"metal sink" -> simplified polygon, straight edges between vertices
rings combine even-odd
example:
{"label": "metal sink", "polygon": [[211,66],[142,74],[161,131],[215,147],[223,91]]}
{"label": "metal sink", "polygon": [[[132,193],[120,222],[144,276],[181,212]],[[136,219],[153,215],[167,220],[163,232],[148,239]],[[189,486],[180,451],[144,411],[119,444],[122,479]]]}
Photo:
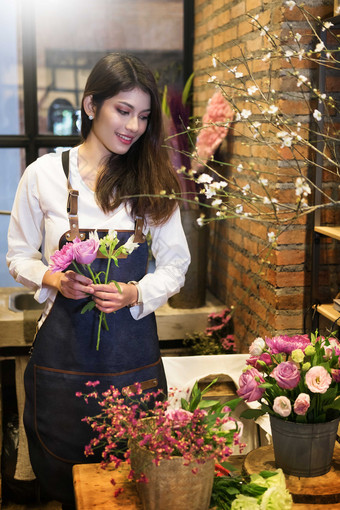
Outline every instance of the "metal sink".
{"label": "metal sink", "polygon": [[24,293],[14,293],[9,295],[9,299],[8,306],[9,310],[16,312],[20,312],[28,310],[42,310],[45,305],[44,303],[40,304],[34,298],[34,294],[26,292]]}

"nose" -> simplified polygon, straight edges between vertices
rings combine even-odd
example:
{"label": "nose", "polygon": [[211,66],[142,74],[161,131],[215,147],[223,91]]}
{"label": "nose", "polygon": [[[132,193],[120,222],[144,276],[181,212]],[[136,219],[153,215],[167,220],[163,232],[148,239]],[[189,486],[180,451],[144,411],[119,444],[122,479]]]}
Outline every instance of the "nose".
{"label": "nose", "polygon": [[128,121],[126,125],[126,127],[129,131],[136,132],[138,131],[139,127],[139,123],[138,116],[131,116]]}

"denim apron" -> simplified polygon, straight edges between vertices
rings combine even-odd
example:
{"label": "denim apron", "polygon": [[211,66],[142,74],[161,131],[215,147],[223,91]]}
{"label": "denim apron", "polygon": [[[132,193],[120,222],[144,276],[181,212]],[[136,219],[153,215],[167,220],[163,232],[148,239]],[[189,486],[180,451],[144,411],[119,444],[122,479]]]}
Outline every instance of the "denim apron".
{"label": "denim apron", "polygon": [[[143,391],[155,391],[160,388],[167,394],[166,380],[160,354],[155,317],[153,313],[137,321],[133,319],[127,307],[106,315],[108,330],[102,327],[101,332],[99,350],[96,350],[99,312],[96,308],[81,315],[82,308],[90,298],[75,300],[69,299],[58,293],[52,308],[36,335],[31,356],[24,375],[26,398],[24,416],[24,423],[28,441],[31,464],[44,494],[53,499],[67,503],[74,502],[72,475],[72,465],[82,463],[100,461],[100,453],[85,458],[84,449],[92,437],[90,426],[81,420],[86,416],[94,416],[98,411],[98,405],[91,398],[87,405],[82,398],[76,397],[76,392],[90,392],[85,383],[89,381],[100,381],[96,389],[99,394],[113,385],[121,391],[137,382],[142,384]],[[127,257],[119,259],[119,267],[111,263],[109,280],[113,279],[119,282],[138,281],[145,275],[148,258],[147,242],[141,242],[138,248]],[[136,226],[135,231],[117,231],[118,238],[122,244],[135,232],[135,241],[142,240]],[[90,265],[95,272],[106,270],[107,258],[98,258]],[[84,239],[84,233],[79,228],[72,214],[71,238],[78,234]],[[61,242],[70,237],[70,230]],[[104,236],[107,231],[99,231]],[[73,232],[75,224],[77,232]]]}

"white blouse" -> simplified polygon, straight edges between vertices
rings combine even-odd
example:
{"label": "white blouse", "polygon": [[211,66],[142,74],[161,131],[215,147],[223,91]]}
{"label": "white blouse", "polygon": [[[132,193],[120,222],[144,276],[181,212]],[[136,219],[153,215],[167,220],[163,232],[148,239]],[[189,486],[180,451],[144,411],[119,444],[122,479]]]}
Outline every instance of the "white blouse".
{"label": "white blouse", "polygon": [[[57,293],[55,289],[42,285],[43,276],[48,268],[50,257],[58,248],[59,240],[63,233],[69,230],[69,222],[67,212],[68,191],[66,178],[62,166],[60,154],[51,153],[43,156],[27,167],[20,181],[14,202],[9,226],[7,262],[11,274],[18,282],[35,291],[35,299],[41,303],[46,302],[43,318],[48,314]],[[129,308],[133,317],[139,319],[149,314],[162,305],[183,286],[185,274],[190,262],[190,254],[181,223],[179,207],[164,225],[156,227],[149,224],[144,229],[145,234],[150,231],[152,242],[151,250],[155,260],[155,271],[144,276],[139,282],[143,301],[142,305]],[[70,183],[73,189],[79,190],[78,207],[79,228],[94,229],[134,230],[134,221],[123,204],[110,214],[105,214],[97,205],[94,192],[83,182],[78,170],[78,146],[70,150]]]}

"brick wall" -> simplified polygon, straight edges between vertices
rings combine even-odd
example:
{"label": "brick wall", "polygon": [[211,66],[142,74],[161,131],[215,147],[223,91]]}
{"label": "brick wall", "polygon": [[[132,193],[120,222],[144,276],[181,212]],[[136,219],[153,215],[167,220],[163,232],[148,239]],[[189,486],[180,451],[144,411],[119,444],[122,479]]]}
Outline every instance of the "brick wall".
{"label": "brick wall", "polygon": [[[246,351],[247,347],[257,335],[303,332],[305,313],[309,305],[310,293],[311,230],[311,216],[299,218],[279,236],[276,248],[268,252],[267,235],[271,225],[236,219],[210,223],[208,279],[210,290],[228,306],[235,306],[234,318],[235,332],[241,351]],[[214,75],[227,83],[232,79],[230,71],[212,66],[212,54],[216,55],[221,62],[227,62],[229,66],[238,65],[243,72],[247,72],[240,64],[239,59],[242,53],[246,54],[260,52],[266,44],[246,14],[257,15],[261,24],[269,26],[283,39],[290,36],[287,20],[302,36],[301,44],[307,47],[311,42],[308,27],[296,9],[289,11],[282,2],[266,0],[195,0],[194,89],[194,117],[202,117],[208,100],[215,91],[214,84],[208,82],[209,76]],[[268,148],[249,143],[242,125],[234,124],[220,150],[218,157],[231,164],[232,176],[240,186],[253,181],[253,173],[245,171],[240,175],[234,170],[241,161],[246,169],[251,161],[267,179],[271,193],[285,203],[293,203],[296,199],[294,185],[296,170],[291,162],[290,148],[283,148],[281,154],[268,154]],[[268,78],[269,70],[273,78],[271,85],[280,90],[279,107],[288,114],[293,113],[303,125],[309,117],[310,106],[297,97],[290,97],[291,79],[281,77],[281,69],[288,65],[284,62],[268,63],[259,61],[253,64],[251,71],[263,85]],[[334,294],[340,285],[338,273],[336,269],[339,258],[339,243],[325,239],[321,253],[322,269],[320,275],[323,298]],[[325,0],[307,0],[304,5],[314,15],[323,18],[333,15],[333,4]],[[302,61],[296,63],[312,80],[316,78],[316,65]],[[324,213],[323,220],[330,223],[339,222],[339,216],[329,211]],[[340,194],[332,177],[327,185],[330,192]],[[240,109],[247,104],[242,94],[238,99]],[[224,168],[216,164],[219,171],[224,172]]]}

